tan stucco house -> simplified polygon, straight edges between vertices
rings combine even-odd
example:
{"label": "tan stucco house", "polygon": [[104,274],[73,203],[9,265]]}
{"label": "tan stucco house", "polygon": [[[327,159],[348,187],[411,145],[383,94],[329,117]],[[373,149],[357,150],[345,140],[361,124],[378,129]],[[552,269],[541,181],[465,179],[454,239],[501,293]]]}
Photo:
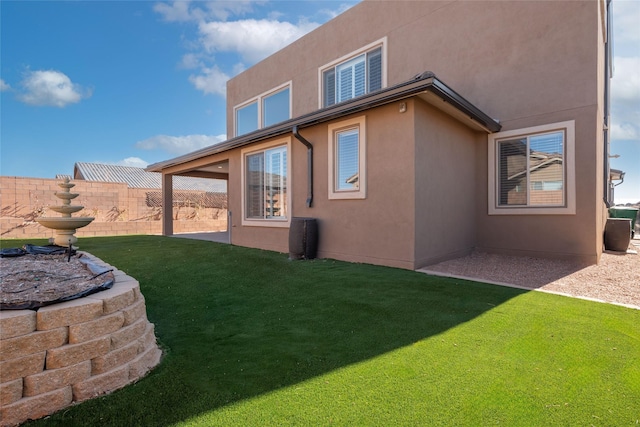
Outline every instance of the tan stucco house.
{"label": "tan stucco house", "polygon": [[[164,204],[170,205],[172,176],[186,175],[227,179],[233,244],[287,252],[289,228],[293,217],[317,218],[319,230],[318,256],[413,269],[470,253],[474,249],[500,253],[572,259],[595,264],[601,255],[609,183],[607,130],[610,63],[608,1],[384,1],[366,0],[230,80],[227,85],[227,141],[186,155],[149,166],[148,170],[163,173]],[[166,216],[163,233],[172,234],[171,218]]]}

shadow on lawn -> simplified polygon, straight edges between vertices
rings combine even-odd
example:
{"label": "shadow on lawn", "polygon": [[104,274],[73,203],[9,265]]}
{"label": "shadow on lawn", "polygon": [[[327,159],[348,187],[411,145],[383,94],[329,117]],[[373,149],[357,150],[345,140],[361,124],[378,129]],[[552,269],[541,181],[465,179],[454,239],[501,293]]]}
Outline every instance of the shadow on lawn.
{"label": "shadow on lawn", "polygon": [[82,249],[92,253],[138,279],[147,302],[148,317],[156,326],[156,334],[167,352],[163,363],[145,379],[112,395],[87,402],[51,417],[46,425],[171,425],[230,404],[300,382],[342,367],[369,359],[435,335],[468,321],[525,291],[470,282],[456,287],[456,280],[432,277],[410,271],[325,260],[290,262],[286,255],[201,241],[146,236],[82,239]]}

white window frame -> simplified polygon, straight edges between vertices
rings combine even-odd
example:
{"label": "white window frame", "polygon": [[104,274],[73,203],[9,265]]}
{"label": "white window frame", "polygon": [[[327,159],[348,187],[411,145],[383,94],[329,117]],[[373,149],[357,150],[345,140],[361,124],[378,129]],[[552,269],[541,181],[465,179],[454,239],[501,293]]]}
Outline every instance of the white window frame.
{"label": "white window frame", "polygon": [[[366,198],[367,175],[366,160],[366,116],[359,117],[334,123],[328,126],[328,164],[329,168],[328,173],[328,198],[331,200],[362,199]],[[336,144],[337,142],[336,135],[343,131],[351,130],[352,129],[358,129],[358,156],[359,173],[358,180],[359,184],[357,189],[340,190],[336,190]]]}
{"label": "white window frame", "polygon": [[[381,47],[381,58],[382,64],[381,75],[381,88],[387,87],[387,37],[378,40],[322,66],[318,70],[318,108],[324,108],[323,98],[324,90],[324,80],[323,76],[324,72],[332,68],[334,68],[374,49]],[[338,102],[336,99],[336,105]]]}
{"label": "white window frame", "polygon": [[[575,156],[575,120],[561,122],[495,133],[488,135],[488,215],[572,215],[576,213]],[[499,206],[497,196],[499,192],[498,187],[499,183],[498,170],[498,142],[505,139],[513,139],[519,137],[526,137],[556,131],[563,131],[565,136],[563,161],[565,174],[564,193],[565,202],[563,206]]]}
{"label": "white window frame", "polygon": [[238,134],[237,111],[253,103],[257,103],[257,129],[261,129],[264,127],[263,122],[263,105],[264,99],[276,94],[289,88],[289,104],[288,119],[292,118],[292,102],[293,98],[292,89],[292,80],[287,82],[248,100],[238,105],[233,108],[234,136],[239,136]]}
{"label": "white window frame", "polygon": [[[291,162],[291,138],[288,137],[245,148],[241,150],[241,179],[242,221],[243,226],[276,227],[289,228],[292,214],[292,196],[293,198],[291,175],[292,177]],[[285,218],[270,218],[258,219],[246,217],[246,160],[247,156],[279,147],[286,147],[287,151],[287,174],[286,178],[287,186],[287,199],[286,203],[287,215]]]}

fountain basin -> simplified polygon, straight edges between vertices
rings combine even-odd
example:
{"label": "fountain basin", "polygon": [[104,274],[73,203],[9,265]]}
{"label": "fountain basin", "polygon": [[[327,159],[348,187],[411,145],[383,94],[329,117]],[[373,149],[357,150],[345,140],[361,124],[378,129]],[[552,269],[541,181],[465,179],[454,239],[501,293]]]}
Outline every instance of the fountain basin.
{"label": "fountain basin", "polygon": [[74,232],[78,228],[84,227],[93,221],[95,219],[92,217],[42,217],[35,220],[45,227],[57,230],[73,230]]}
{"label": "fountain basin", "polygon": [[62,192],[54,192],[55,196],[61,199],[66,200],[70,200],[75,198],[79,196],[80,195],[76,193]]}
{"label": "fountain basin", "polygon": [[67,246],[75,244],[78,238],[74,235],[77,229],[85,226],[92,222],[95,218],[91,217],[72,217],[47,217],[37,218],[36,220],[40,225],[54,230],[56,234],[53,239],[53,243],[59,246],[67,247]]}
{"label": "fountain basin", "polygon": [[66,216],[70,216],[71,214],[82,210],[84,206],[82,206],[61,205],[63,206],[50,206],[49,209],[62,214]]}

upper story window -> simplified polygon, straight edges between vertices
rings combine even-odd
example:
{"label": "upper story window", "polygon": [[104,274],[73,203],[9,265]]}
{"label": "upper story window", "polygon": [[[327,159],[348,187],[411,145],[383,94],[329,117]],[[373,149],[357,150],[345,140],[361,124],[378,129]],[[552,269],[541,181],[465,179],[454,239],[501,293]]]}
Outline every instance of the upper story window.
{"label": "upper story window", "polygon": [[574,154],[575,150],[574,121],[571,121],[523,129],[496,133],[489,136],[489,214],[575,214],[575,167]]}
{"label": "upper story window", "polygon": [[321,107],[325,107],[376,91],[386,86],[385,53],[386,39],[382,39],[360,50],[320,68],[321,80]]}
{"label": "upper story window", "polygon": [[258,119],[258,101],[254,101],[240,108],[236,109],[236,136],[239,135],[245,134],[258,129],[259,128]]}
{"label": "upper story window", "polygon": [[291,118],[291,85],[289,81],[288,83],[268,92],[262,94],[234,108],[235,116],[235,136],[241,135],[287,120]]}

